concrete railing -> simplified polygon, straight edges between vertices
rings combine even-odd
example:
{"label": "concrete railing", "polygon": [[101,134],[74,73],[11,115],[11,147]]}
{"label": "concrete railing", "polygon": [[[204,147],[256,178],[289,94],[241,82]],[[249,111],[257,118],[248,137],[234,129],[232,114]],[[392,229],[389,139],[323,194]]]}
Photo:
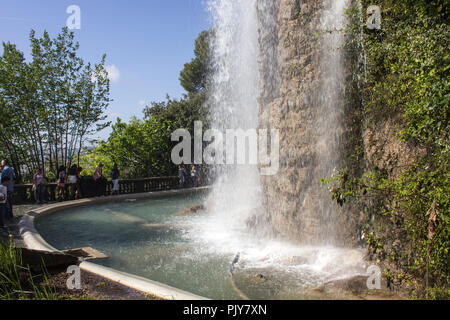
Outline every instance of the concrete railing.
{"label": "concrete railing", "polygon": [[[179,177],[156,177],[154,178],[137,179],[123,180],[119,180],[119,194],[132,194],[177,189],[179,186]],[[27,184],[23,185],[14,185],[14,204],[30,204],[36,202],[35,192],[32,191],[32,184]],[[96,196],[96,184],[92,177],[82,177],[80,183],[81,198],[91,198]],[[45,185],[45,197],[46,201],[56,201],[58,197],[58,191],[57,184],[53,183]],[[73,200],[75,185],[70,184],[66,184],[64,192],[64,200]],[[103,195],[108,196],[112,194],[113,184],[111,181],[107,181],[104,190]]]}

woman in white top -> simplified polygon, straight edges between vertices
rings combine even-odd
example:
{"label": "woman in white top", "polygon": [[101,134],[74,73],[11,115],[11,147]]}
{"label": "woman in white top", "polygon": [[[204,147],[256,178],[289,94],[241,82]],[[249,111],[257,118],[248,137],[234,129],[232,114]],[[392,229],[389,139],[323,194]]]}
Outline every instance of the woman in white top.
{"label": "woman in white top", "polygon": [[71,184],[76,184],[78,182],[77,179],[76,173],[77,169],[77,167],[75,164],[71,166],[68,172],[68,183]]}
{"label": "woman in white top", "polygon": [[195,166],[192,166],[191,169],[191,175],[192,183],[193,187],[198,187],[197,171]]}

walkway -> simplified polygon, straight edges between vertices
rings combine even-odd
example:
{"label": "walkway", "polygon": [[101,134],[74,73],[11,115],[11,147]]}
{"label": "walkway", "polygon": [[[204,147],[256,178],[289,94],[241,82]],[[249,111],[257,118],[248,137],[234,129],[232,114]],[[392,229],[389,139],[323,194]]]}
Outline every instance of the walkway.
{"label": "walkway", "polygon": [[[22,237],[21,238],[18,225],[23,216],[28,212],[37,208],[41,207],[43,205],[17,205],[13,207],[14,213],[14,221],[11,223],[6,223],[6,229],[9,234],[9,237],[12,237],[15,247],[21,248],[25,247]],[[7,234],[0,233],[0,240],[9,241]]]}

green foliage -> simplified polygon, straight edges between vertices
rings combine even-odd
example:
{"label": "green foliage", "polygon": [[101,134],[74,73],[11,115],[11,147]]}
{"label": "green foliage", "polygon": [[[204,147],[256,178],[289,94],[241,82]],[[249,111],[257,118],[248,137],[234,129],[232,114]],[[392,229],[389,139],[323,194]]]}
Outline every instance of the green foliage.
{"label": "green foliage", "polygon": [[94,149],[79,155],[79,163],[84,169],[82,175],[92,175],[99,162],[104,163],[104,175],[108,176],[115,162],[121,170],[121,178],[137,178],[170,175],[176,173],[176,169],[171,160],[171,151],[174,144],[171,140],[171,135],[174,130],[181,128],[186,129],[193,134],[195,121],[202,121],[204,125],[208,127],[208,119],[206,102],[207,86],[207,79],[210,53],[209,48],[210,31],[204,31],[198,37],[195,44],[195,57],[191,62],[186,64],[180,74],[180,82],[187,92],[180,100],[172,99],[168,95],[166,101],[152,102],[150,107],[144,108],[144,121],[134,118],[127,124],[119,120],[112,127],[113,131],[107,140],[98,142]]}
{"label": "green foliage", "polygon": [[74,32],[69,32],[67,28],[63,28],[60,34],[52,40],[46,30],[41,38],[36,38],[34,30],[30,34],[32,61],[25,61],[23,53],[16,49],[15,45],[3,42],[3,53],[0,60],[0,149],[3,156],[9,158],[19,174],[30,177],[36,168],[54,173],[60,165],[70,166],[74,157],[82,148],[87,136],[106,127],[109,123],[100,123],[106,119],[104,112],[109,103],[109,82],[105,68],[105,55],[97,65],[86,64],[77,54],[80,45],[74,41]]}
{"label": "green foliage", "polygon": [[172,99],[168,96],[166,102],[153,102],[152,107],[144,110],[146,120],[151,118],[156,117],[173,122],[177,128],[182,128],[188,130],[193,134],[194,124],[195,121],[202,121],[206,127],[208,123],[207,112],[205,105],[205,94],[203,93],[196,95],[191,95],[180,100]]}
{"label": "green foliage", "polygon": [[[401,131],[401,135],[404,140],[428,145],[434,144],[440,147],[442,152],[450,152],[449,96],[449,54],[448,50],[450,29],[448,18],[448,1],[371,1],[370,4],[377,4],[383,9],[383,23],[381,32],[365,32],[364,37],[367,62],[369,71],[367,75],[367,108],[369,112],[375,114],[383,112],[390,114],[396,113],[400,115],[404,126]],[[363,1],[363,6],[367,6],[370,1]]]}
{"label": "green foliage", "polygon": [[119,120],[112,127],[113,130],[107,141],[101,141],[94,149],[81,156],[80,161],[84,169],[83,174],[92,174],[100,161],[104,164],[104,175],[108,177],[114,163],[117,163],[121,171],[121,178],[137,178],[169,175],[172,169],[171,160],[171,135],[175,127],[171,121],[162,119],[157,117],[152,117],[151,119],[143,121],[134,118],[127,124]]}
{"label": "green foliage", "polygon": [[341,205],[351,198],[356,198],[370,204],[366,211],[371,219],[369,224],[364,227],[364,233],[371,255],[388,261],[395,264],[398,269],[406,272],[419,282],[416,292],[428,297],[428,290],[443,289],[447,288],[450,280],[450,257],[449,253],[450,245],[450,170],[448,161],[443,167],[439,167],[432,170],[423,170],[421,163],[406,171],[399,178],[394,178],[375,170],[366,173],[360,178],[351,177],[344,171],[323,183],[330,183],[330,191],[334,200]]}
{"label": "green foliage", "polygon": [[[397,272],[388,272],[395,280],[414,286],[413,297],[436,299],[448,298],[450,279],[450,197],[450,173],[449,86],[448,82],[449,76],[448,52],[450,31],[448,16],[449,2],[445,0],[439,1],[398,1],[390,0],[360,1],[363,9],[375,4],[382,8],[382,30],[367,30],[364,26],[354,23],[349,27],[353,34],[361,34],[360,38],[355,37],[353,45],[357,45],[363,56],[364,66],[359,76],[363,99],[365,122],[364,127],[371,126],[372,122],[393,118],[398,125],[398,137],[411,146],[424,151],[415,164],[394,175],[371,166],[360,177],[349,169],[342,170],[333,177],[322,182],[329,185],[333,200],[342,205],[351,199],[360,203],[367,216],[364,234],[371,256],[394,265]],[[367,16],[360,17],[357,8],[349,11],[352,21],[366,22]]]}
{"label": "green foliage", "polygon": [[97,146],[90,150],[85,150],[81,153],[79,159],[77,156],[75,159],[76,162],[79,163],[81,168],[83,169],[81,173],[82,176],[92,176],[100,163],[104,165],[103,169],[103,173],[105,177],[109,176],[114,164],[112,159],[105,153],[101,147],[103,142],[100,141]]}
{"label": "green foliage", "polygon": [[207,80],[209,69],[210,62],[209,61],[210,57],[209,38],[211,35],[211,31],[202,31],[198,37],[195,42],[195,47],[194,51],[195,57],[191,62],[184,65],[184,69],[180,73],[180,77],[179,79],[182,86],[189,94],[198,94],[202,92],[206,89],[207,85]]}

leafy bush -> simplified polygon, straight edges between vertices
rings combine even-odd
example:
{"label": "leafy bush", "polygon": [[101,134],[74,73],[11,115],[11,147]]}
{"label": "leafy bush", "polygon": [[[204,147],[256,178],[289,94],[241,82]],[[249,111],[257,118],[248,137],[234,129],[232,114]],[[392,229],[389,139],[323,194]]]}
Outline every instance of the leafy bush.
{"label": "leafy bush", "polygon": [[99,142],[97,146],[92,150],[81,156],[80,160],[80,164],[84,169],[82,174],[87,175],[92,175],[100,161],[104,164],[104,174],[107,178],[115,162],[121,171],[121,178],[137,178],[152,177],[170,175],[173,168],[171,161],[171,134],[174,129],[174,125],[170,121],[161,119],[156,116],[148,120],[142,121],[135,118],[131,119],[130,123],[125,123],[119,120],[112,127],[112,132],[107,140]]}
{"label": "leafy bush", "polygon": [[[383,13],[382,30],[367,30],[364,26],[353,22],[349,27],[351,33],[357,35],[352,43],[362,56],[360,60],[364,65],[355,79],[361,79],[363,113],[365,122],[360,125],[367,128],[372,123],[387,119],[394,119],[397,124],[398,138],[411,146],[425,151],[412,166],[404,168],[400,174],[394,175],[375,167],[368,167],[365,173],[356,176],[352,168],[342,169],[338,174],[323,183],[329,183],[333,200],[342,205],[351,198],[356,199],[367,213],[368,217],[364,232],[371,256],[394,266],[395,270],[386,269],[386,275],[399,283],[407,283],[413,287],[412,296],[421,298],[440,299],[449,298],[450,264],[450,197],[450,178],[449,77],[449,44],[450,28],[448,16],[449,0],[426,1],[363,0],[359,3],[363,9],[371,5],[379,5]],[[367,17],[361,16],[357,6],[348,11],[352,21],[366,21]]]}

